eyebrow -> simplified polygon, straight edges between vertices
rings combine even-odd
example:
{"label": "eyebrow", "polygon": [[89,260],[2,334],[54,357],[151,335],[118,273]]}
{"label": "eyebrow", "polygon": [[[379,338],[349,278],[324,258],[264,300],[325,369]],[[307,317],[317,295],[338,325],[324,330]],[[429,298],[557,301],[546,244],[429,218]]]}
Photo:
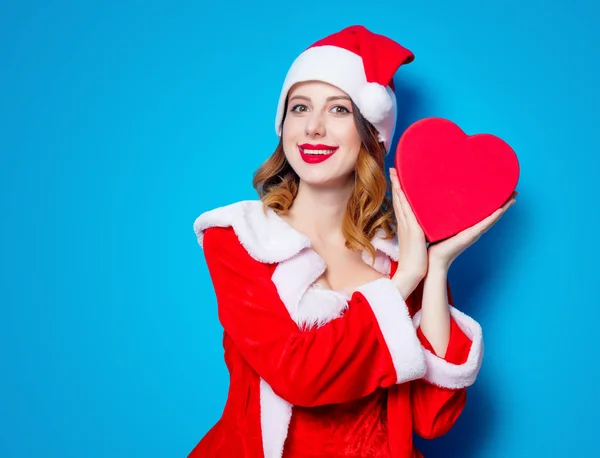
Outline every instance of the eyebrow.
{"label": "eyebrow", "polygon": [[[343,99],[346,100],[351,101],[350,97],[346,96],[331,96],[326,99],[327,102],[331,102],[330,101]],[[310,97],[305,96],[301,95],[296,95],[292,97],[288,100],[290,101],[294,99],[301,99],[309,101],[311,101]]]}

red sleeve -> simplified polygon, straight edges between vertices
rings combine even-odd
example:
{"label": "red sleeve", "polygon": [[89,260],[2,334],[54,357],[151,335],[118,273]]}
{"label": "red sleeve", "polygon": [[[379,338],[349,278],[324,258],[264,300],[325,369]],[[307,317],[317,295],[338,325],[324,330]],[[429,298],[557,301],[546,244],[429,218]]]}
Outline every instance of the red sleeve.
{"label": "red sleeve", "polygon": [[301,330],[291,318],[271,278],[272,266],[253,259],[241,244],[232,228],[214,228],[205,230],[203,245],[206,260],[216,294],[220,322],[246,361],[271,387],[276,394],[294,405],[311,406],[345,402],[365,396],[380,387],[386,388],[394,384],[417,379],[424,374],[425,363],[422,351],[406,304],[391,280],[386,278],[376,280],[355,291],[343,316],[315,329]]}
{"label": "red sleeve", "polygon": [[[466,388],[452,388],[437,386],[424,378],[411,382],[411,399],[413,415],[413,427],[419,436],[427,439],[431,439],[442,436],[450,430],[462,412],[466,402]],[[452,364],[459,365],[466,363],[471,348],[472,342],[458,325],[455,319],[450,317],[450,336],[447,350],[444,358],[440,358],[435,352],[432,346],[419,327],[417,329],[418,338],[425,349],[431,352],[434,356]],[[413,310],[420,309],[420,301],[422,297],[422,283],[411,297]],[[453,305],[449,282],[447,288],[449,304]]]}
{"label": "red sleeve", "polygon": [[414,431],[420,436],[426,439],[431,439],[439,437],[447,433],[452,427],[462,412],[466,402],[466,388],[456,389],[444,388],[429,384],[426,380],[421,379],[411,382],[411,395],[413,426]]}
{"label": "red sleeve", "polygon": [[[464,364],[467,360],[471,348],[472,342],[466,334],[461,329],[455,320],[451,315],[450,320],[450,330],[448,346],[443,360],[457,365]],[[421,303],[423,291],[423,282],[421,282],[410,298],[410,306],[412,310],[412,315],[421,308]],[[430,351],[437,356],[433,347],[424,334],[420,326],[417,326],[417,335],[423,347]],[[449,281],[447,283],[447,293],[449,305],[454,306]]]}

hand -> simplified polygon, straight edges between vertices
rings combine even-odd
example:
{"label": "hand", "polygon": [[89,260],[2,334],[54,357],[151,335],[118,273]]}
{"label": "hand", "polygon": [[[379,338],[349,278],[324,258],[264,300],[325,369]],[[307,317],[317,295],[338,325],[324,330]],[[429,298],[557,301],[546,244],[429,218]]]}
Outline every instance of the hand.
{"label": "hand", "polygon": [[495,224],[511,205],[515,203],[518,192],[515,191],[504,205],[489,216],[478,223],[445,240],[431,244],[428,249],[428,257],[430,264],[434,263],[448,269],[455,259],[464,251],[476,241]]}
{"label": "hand", "polygon": [[390,178],[392,186],[392,198],[394,210],[397,222],[397,228],[399,248],[399,252],[398,267],[393,279],[398,280],[402,285],[402,293],[405,299],[425,276],[427,272],[428,264],[428,255],[425,235],[414,214],[407,199],[400,186],[396,170],[390,167]]}

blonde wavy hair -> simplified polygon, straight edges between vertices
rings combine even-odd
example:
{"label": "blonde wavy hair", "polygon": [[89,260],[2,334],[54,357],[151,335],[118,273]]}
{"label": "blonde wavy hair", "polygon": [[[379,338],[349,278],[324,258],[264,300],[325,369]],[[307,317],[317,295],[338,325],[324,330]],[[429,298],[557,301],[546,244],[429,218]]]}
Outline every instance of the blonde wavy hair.
{"label": "blonde wavy hair", "polygon": [[[370,241],[380,228],[385,232],[384,239],[394,238],[397,229],[391,198],[387,195],[390,190],[390,184],[386,179],[384,171],[385,145],[378,140],[378,133],[374,126],[361,115],[356,105],[352,102],[354,121],[362,141],[361,147],[354,172],[355,184],[348,202],[342,225],[342,231],[346,241],[345,246],[350,249],[367,250],[375,260],[375,250]],[[299,185],[299,177],[286,159],[281,139],[275,151],[253,174],[253,185],[263,203],[263,209],[266,213],[267,207],[273,209],[278,215],[287,214],[297,194]],[[287,100],[284,111],[284,118],[287,111]]]}

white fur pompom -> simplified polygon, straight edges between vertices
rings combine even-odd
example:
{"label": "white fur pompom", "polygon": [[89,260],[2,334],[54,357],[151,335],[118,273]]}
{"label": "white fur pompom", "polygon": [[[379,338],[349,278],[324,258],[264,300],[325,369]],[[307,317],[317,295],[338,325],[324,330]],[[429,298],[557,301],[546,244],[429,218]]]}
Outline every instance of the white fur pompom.
{"label": "white fur pompom", "polygon": [[356,98],[355,103],[359,108],[361,113],[367,120],[373,124],[376,124],[382,121],[390,112],[393,106],[392,101],[384,86],[377,83],[366,83],[360,90]]}

